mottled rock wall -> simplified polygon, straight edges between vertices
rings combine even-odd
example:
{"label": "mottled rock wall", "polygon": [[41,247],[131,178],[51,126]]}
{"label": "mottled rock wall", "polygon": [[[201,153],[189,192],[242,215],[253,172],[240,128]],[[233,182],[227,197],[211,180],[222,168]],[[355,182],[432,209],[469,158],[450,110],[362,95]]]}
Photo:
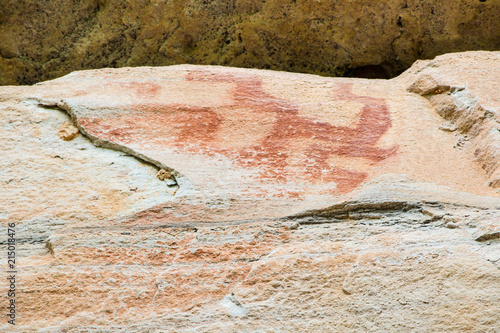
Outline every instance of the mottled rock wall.
{"label": "mottled rock wall", "polygon": [[416,59],[431,58],[442,53],[470,50],[500,50],[500,0],[433,1],[399,0],[366,1],[268,0],[219,0],[215,1],[179,0],[165,1],[145,0],[135,1],[113,0],[66,1],[0,0],[0,84],[29,84],[61,76],[74,70],[93,68],[153,65],[169,65],[182,63],[211,64],[292,71],[334,76],[385,77],[394,76],[410,66]]}
{"label": "mottled rock wall", "polygon": [[[403,74],[390,80],[336,78],[252,69],[187,65],[80,71],[36,86],[0,86],[0,261],[2,266],[0,304],[5,308],[15,298],[16,326],[0,320],[0,332],[350,332],[499,332],[500,266],[499,116],[500,52],[477,51],[439,56],[431,61],[420,61]],[[8,295],[8,230],[14,228],[16,297]]]}

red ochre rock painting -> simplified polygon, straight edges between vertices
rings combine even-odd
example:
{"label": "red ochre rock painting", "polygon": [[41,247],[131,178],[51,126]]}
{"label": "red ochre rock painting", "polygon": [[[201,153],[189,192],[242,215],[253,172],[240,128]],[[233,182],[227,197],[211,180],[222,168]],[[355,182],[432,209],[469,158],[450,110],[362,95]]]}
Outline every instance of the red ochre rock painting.
{"label": "red ochre rock painting", "polygon": [[[390,113],[385,99],[357,95],[352,92],[352,84],[343,84],[332,90],[332,97],[337,100],[343,100],[362,103],[363,107],[357,123],[351,127],[334,125],[299,114],[299,106],[287,100],[275,97],[263,90],[261,78],[254,75],[221,74],[204,71],[192,71],[185,77],[189,81],[207,82],[207,84],[230,83],[234,85],[230,93],[232,101],[223,107],[205,107],[174,104],[145,103],[126,107],[138,111],[132,116],[124,116],[118,121],[112,123],[102,119],[83,118],[78,121],[85,127],[90,127],[92,134],[108,140],[125,144],[132,142],[140,135],[144,136],[143,126],[147,126],[148,136],[159,144],[174,147],[181,152],[206,154],[212,156],[219,153],[241,166],[258,170],[261,180],[283,183],[289,181],[306,181],[310,183],[336,182],[336,188],[332,189],[332,193],[347,193],[359,186],[367,177],[367,173],[336,166],[329,165],[328,160],[331,156],[365,159],[372,162],[379,162],[396,153],[397,146],[385,149],[376,146],[377,142],[391,126]],[[228,121],[227,114],[237,116],[251,111],[253,119],[268,119],[271,124],[266,134],[259,137],[251,137],[252,142],[248,142],[244,147],[232,148],[224,147],[218,138],[219,133]],[[159,88],[147,82],[145,87],[138,82],[135,87],[137,96],[143,97],[156,95]],[[248,115],[242,115],[240,121],[248,121]],[[240,119],[230,119],[233,124]]]}

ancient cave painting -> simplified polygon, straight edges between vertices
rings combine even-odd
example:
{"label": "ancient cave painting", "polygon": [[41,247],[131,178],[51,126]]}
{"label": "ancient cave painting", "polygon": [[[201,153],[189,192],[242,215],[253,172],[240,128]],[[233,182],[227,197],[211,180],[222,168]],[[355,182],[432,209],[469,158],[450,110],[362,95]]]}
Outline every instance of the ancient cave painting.
{"label": "ancient cave painting", "polygon": [[[129,106],[138,111],[132,118],[122,133],[110,131],[111,140],[126,143],[137,135],[143,136],[144,130],[131,124],[139,119],[146,124],[149,136],[182,152],[199,153],[210,155],[220,154],[240,165],[258,171],[264,181],[282,182],[335,183],[336,187],[331,192],[340,193],[350,192],[367,178],[368,174],[353,166],[352,161],[359,159],[374,163],[382,161],[396,152],[397,146],[386,149],[377,147],[378,140],[392,127],[389,110],[385,99],[355,95],[350,84],[338,85],[332,92],[332,99],[360,103],[362,107],[359,117],[351,126],[335,126],[330,123],[299,114],[299,106],[285,99],[274,96],[264,91],[261,77],[256,76],[200,71],[192,71],[186,76],[186,80],[194,82],[205,82],[209,85],[214,84],[214,94],[220,92],[215,85],[231,83],[228,102],[219,107],[193,106],[182,104],[144,104]],[[238,126],[247,130],[248,126],[263,127],[260,131],[248,135],[249,140],[237,146],[228,144],[227,133],[241,134]],[[136,87],[136,95],[155,95],[158,90],[155,86]],[[343,166],[333,165],[332,159],[344,159]],[[104,123],[100,123],[96,128],[106,129]],[[127,119],[122,118],[120,123],[127,124]],[[231,126],[235,127],[232,132],[226,130]]]}
{"label": "ancient cave painting", "polygon": [[[256,113],[258,117],[272,117],[274,122],[269,133],[256,142],[249,142],[247,146],[237,149],[217,146],[216,134],[225,123],[224,110],[204,109],[200,108],[199,112],[186,112],[185,118],[181,121],[186,127],[179,133],[177,143],[180,148],[190,142],[196,142],[211,151],[223,154],[245,166],[261,169],[261,176],[277,181],[283,181],[302,178],[310,180],[332,181],[337,184],[336,192],[349,192],[366,179],[366,173],[335,166],[332,168],[327,161],[332,155],[350,158],[363,158],[378,163],[396,152],[396,147],[385,149],[376,147],[377,142],[391,126],[390,114],[385,99],[353,94],[351,84],[342,85],[333,90],[333,99],[363,103],[363,107],[359,119],[353,127],[337,126],[300,115],[298,106],[291,102],[271,95],[263,90],[262,81],[259,77],[230,74],[218,74],[197,71],[187,74],[187,80],[211,83],[231,83],[235,86],[230,92],[233,104],[225,108],[237,108]],[[296,167],[291,173],[288,169],[292,155],[299,155],[303,162],[303,172],[298,176]],[[296,151],[299,141],[309,142],[302,151]]]}

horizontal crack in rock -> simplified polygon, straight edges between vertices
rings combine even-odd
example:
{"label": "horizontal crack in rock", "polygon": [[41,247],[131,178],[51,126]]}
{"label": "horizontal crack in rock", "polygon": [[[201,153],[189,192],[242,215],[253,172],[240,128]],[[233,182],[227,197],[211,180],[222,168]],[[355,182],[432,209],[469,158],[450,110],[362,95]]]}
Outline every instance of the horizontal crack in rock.
{"label": "horizontal crack in rock", "polygon": [[494,232],[490,233],[484,234],[477,238],[475,240],[479,242],[482,242],[495,239],[499,239],[500,237],[500,232]]}
{"label": "horizontal crack in rock", "polygon": [[311,224],[337,223],[346,220],[382,220],[386,223],[393,224],[402,224],[406,223],[417,224],[426,224],[440,220],[447,215],[451,215],[454,210],[470,209],[485,210],[485,208],[468,205],[430,201],[417,201],[413,202],[401,201],[367,202],[353,201],[346,201],[324,209],[311,210],[287,217],[288,219],[298,221],[300,225]]}
{"label": "horizontal crack in rock", "polygon": [[418,204],[406,202],[386,202],[374,203],[352,202],[344,202],[324,209],[307,211],[290,217],[291,218],[317,217],[326,218],[333,218],[341,220],[346,219],[353,219],[351,215],[358,213],[368,213],[379,212],[387,214],[393,212],[406,212],[412,210],[421,208],[421,204]]}

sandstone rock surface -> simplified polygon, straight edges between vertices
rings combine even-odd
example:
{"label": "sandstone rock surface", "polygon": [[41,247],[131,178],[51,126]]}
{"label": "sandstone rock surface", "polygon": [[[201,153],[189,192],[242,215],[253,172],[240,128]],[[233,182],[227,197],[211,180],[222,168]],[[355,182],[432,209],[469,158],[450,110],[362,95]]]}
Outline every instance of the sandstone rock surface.
{"label": "sandstone rock surface", "polygon": [[[0,144],[2,148],[0,218],[3,226],[16,222],[18,261],[17,332],[231,332],[236,331],[371,332],[499,331],[498,306],[500,299],[500,195],[498,191],[498,116],[500,101],[495,89],[500,83],[500,52],[466,52],[418,62],[401,76],[390,80],[335,78],[262,70],[186,65],[81,71],[32,86],[0,87]],[[0,238],[2,258],[6,252],[6,239]],[[2,321],[0,329],[13,332],[12,327]],[[9,302],[4,292],[2,302]]]}
{"label": "sandstone rock surface", "polygon": [[283,0],[219,0],[215,1],[181,0],[166,1],[152,0],[129,1],[115,0],[64,1],[60,0],[33,1],[20,0],[1,0],[0,5],[0,84],[29,84],[58,77],[76,70],[93,68],[135,66],[154,66],[186,63],[272,69],[335,76],[392,77],[411,66],[415,60],[432,58],[442,53],[475,50],[500,50],[500,2],[496,0],[442,0],[438,3],[434,1],[382,0],[375,3],[367,1]]}

